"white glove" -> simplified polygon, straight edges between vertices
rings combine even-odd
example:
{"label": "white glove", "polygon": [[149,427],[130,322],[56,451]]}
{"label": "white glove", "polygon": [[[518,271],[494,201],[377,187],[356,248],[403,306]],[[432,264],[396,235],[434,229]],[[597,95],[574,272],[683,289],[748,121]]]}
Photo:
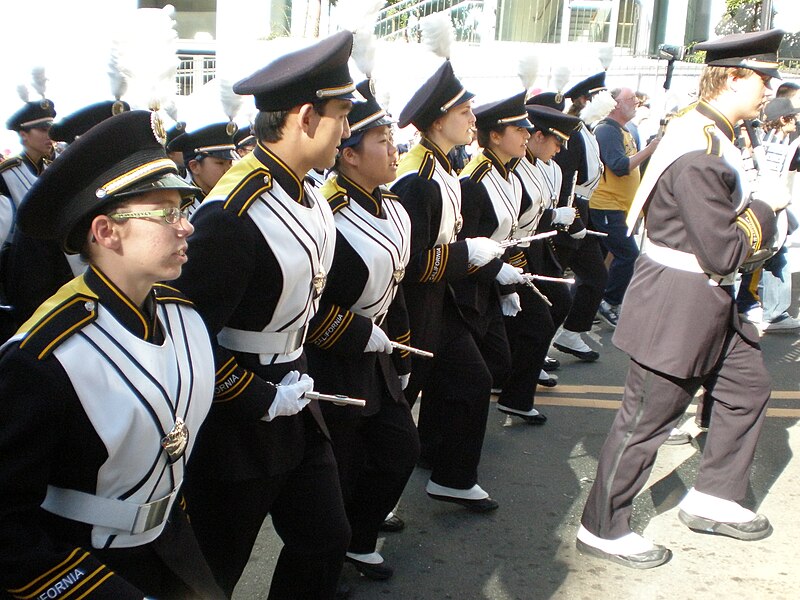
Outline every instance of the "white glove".
{"label": "white glove", "polygon": [[368,341],[364,349],[364,353],[373,352],[384,352],[388,354],[392,353],[393,348],[387,335],[380,327],[373,323],[373,328]]}
{"label": "white glove", "polygon": [[524,283],[525,280],[522,276],[522,269],[514,267],[507,263],[503,263],[496,277],[496,279],[500,285],[511,285]]}
{"label": "white glove", "polygon": [[514,293],[502,296],[501,299],[501,308],[504,316],[513,317],[517,315],[522,309],[519,296],[515,291]]}
{"label": "white glove", "polygon": [[314,380],[306,374],[301,374],[295,370],[287,373],[276,387],[276,395],[267,413],[261,420],[270,421],[279,416],[291,416],[300,412],[310,401],[304,397],[305,393],[313,390]]}
{"label": "white glove", "polygon": [[579,240],[584,238],[587,234],[587,230],[586,228],[582,228],[582,229],[578,231],[571,234],[570,235],[571,238]]}
{"label": "white glove", "polygon": [[410,378],[410,373],[406,373],[408,374],[400,375],[398,376],[399,378],[401,390],[405,390],[408,385]]}
{"label": "white glove", "polygon": [[465,240],[467,244],[468,252],[468,262],[473,265],[480,267],[485,265],[494,258],[498,258],[503,255],[504,250],[499,243],[489,238],[483,237],[469,238]]}
{"label": "white glove", "polygon": [[554,213],[552,221],[553,224],[558,224],[568,226],[572,224],[576,216],[576,211],[573,207],[560,207],[553,209]]}
{"label": "white glove", "polygon": [[769,173],[759,174],[754,185],[753,198],[757,199],[766,203],[772,208],[773,212],[776,212],[787,207],[791,200],[791,195],[786,180],[775,174]]}

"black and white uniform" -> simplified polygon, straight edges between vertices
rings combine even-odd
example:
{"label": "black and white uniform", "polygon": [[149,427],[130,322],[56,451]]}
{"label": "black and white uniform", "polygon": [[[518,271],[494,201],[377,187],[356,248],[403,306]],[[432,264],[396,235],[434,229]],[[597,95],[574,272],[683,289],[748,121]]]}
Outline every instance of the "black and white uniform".
{"label": "black and white uniform", "polygon": [[[502,392],[498,401],[501,406],[529,412],[533,407],[538,378],[554,334],[569,310],[571,300],[568,285],[536,281],[535,286],[548,297],[553,307],[548,307],[541,297],[526,286],[518,286],[522,311],[515,316],[505,318],[506,330],[512,354],[512,367],[509,375],[502,384]],[[517,236],[521,238],[552,230],[553,209],[557,206],[561,180],[560,167],[552,160],[548,163],[538,160],[528,151],[525,157],[516,162],[513,172],[522,184],[522,198]],[[526,272],[560,278],[564,274],[551,238],[519,244],[510,254],[510,263]]]}
{"label": "black and white uniform", "polygon": [[491,375],[453,297],[451,283],[468,276],[468,251],[466,242],[455,239],[462,226],[460,185],[447,158],[433,142],[424,138],[400,160],[397,179],[392,187],[409,215],[411,223],[411,250],[403,285],[411,331],[411,346],[434,352],[433,360],[412,355],[411,379],[404,393],[411,406],[423,392],[418,425],[423,456],[432,465],[431,482],[447,487],[469,489],[477,483],[477,469],[480,458],[489,406]]}
{"label": "black and white uniform", "polygon": [[400,386],[398,373],[409,373],[410,361],[406,352],[395,351],[391,354],[364,351],[375,323],[384,328],[391,339],[408,345],[410,334],[401,283],[409,259],[411,227],[409,217],[396,196],[379,187],[370,193],[342,175],[327,180],[320,190],[331,206],[337,230],[336,251],[318,313],[310,322],[306,347],[310,375],[314,378],[316,391],[345,395],[366,400],[365,408],[322,405],[336,457],[352,536],[349,551],[358,554],[375,552],[379,527],[399,499],[419,456],[419,440],[415,423]]}
{"label": "black and white uniform", "polygon": [[[157,285],[140,310],[99,271],[93,268],[60,289],[4,347],[0,370],[0,389],[5,417],[0,432],[0,479],[4,491],[0,504],[0,586],[16,598],[59,598],[90,594],[92,598],[163,598],[222,597],[205,562],[178,500],[185,468],[213,396],[213,354],[204,325],[189,301],[174,289]],[[175,445],[164,446],[166,436],[176,437]]]}
{"label": "black and white uniform", "polygon": [[712,106],[702,102],[684,115],[672,120],[649,165],[631,210],[632,221],[644,205],[647,239],[623,303],[613,343],[632,358],[621,407],[599,457],[598,472],[581,519],[589,533],[612,540],[629,533],[632,501],[646,481],[658,449],[701,385],[714,399],[708,434],[694,487],[697,491],[738,502],[746,496],[751,465],[770,393],[770,379],[760,351],[758,331],[748,322],[740,322],[733,297],[733,280],[739,266],[775,232],[776,217],[767,204],[751,199],[741,154],[733,145],[734,127]]}
{"label": "black and white uniform", "polygon": [[[459,239],[486,237],[501,242],[511,239],[517,232],[522,195],[522,187],[519,179],[511,175],[510,169],[490,150],[484,149],[473,157],[460,174],[463,226],[459,234]],[[500,387],[508,375],[511,367],[511,353],[507,339],[501,306],[501,294],[510,294],[517,291],[514,285],[501,287],[495,279],[504,261],[500,259],[494,259],[480,268],[470,266],[469,277],[453,283],[456,301],[474,336],[492,376],[494,385]]]}
{"label": "black and white uniform", "polygon": [[311,185],[291,172],[278,157],[259,144],[254,151],[232,165],[191,218],[196,231],[189,240],[188,261],[175,285],[194,301],[209,330],[215,350],[216,378],[214,404],[198,440],[195,456],[188,472],[186,489],[187,509],[209,563],[223,589],[230,595],[243,570],[267,513],[284,543],[272,580],[270,598],[332,598],[350,536],[333,455],[319,404],[314,400],[298,414],[263,421],[275,396],[275,385],[291,370],[307,371],[303,345],[309,320],[314,316],[333,259],[336,231],[330,206]]}
{"label": "black and white uniform", "polygon": [[605,290],[608,274],[598,236],[587,235],[578,241],[569,235],[584,226],[592,230],[589,214],[589,198],[599,183],[603,172],[598,142],[585,123],[581,123],[579,129],[571,135],[566,148],[562,148],[554,157],[562,171],[561,191],[559,197],[559,205],[564,206],[570,197],[574,173],[578,173],[574,204],[579,216],[567,232],[561,232],[554,238],[561,266],[572,269],[576,280],[573,290],[573,303],[564,322],[564,329],[575,332],[590,331]]}

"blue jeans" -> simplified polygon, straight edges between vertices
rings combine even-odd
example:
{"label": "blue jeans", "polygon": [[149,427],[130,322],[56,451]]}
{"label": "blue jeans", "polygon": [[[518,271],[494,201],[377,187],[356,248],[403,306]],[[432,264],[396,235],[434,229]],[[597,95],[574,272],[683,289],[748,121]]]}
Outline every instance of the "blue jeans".
{"label": "blue jeans", "polygon": [[639,249],[633,237],[627,234],[626,215],[624,210],[610,210],[590,209],[591,222],[597,230],[608,234],[607,237],[600,238],[604,250],[611,253],[614,257],[608,272],[608,279],[603,298],[606,302],[612,305],[618,305],[622,303],[623,297],[633,274],[635,262],[639,254]]}

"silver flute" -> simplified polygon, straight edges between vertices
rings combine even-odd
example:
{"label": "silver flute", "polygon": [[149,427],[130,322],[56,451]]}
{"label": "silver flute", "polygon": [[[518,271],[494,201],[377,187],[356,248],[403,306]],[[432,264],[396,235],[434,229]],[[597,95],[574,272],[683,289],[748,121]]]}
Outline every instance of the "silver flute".
{"label": "silver flute", "polygon": [[363,407],[366,405],[366,401],[362,399],[353,398],[343,395],[335,395],[320,393],[315,391],[305,392],[304,397],[310,400],[327,401],[339,405],[349,405]]}

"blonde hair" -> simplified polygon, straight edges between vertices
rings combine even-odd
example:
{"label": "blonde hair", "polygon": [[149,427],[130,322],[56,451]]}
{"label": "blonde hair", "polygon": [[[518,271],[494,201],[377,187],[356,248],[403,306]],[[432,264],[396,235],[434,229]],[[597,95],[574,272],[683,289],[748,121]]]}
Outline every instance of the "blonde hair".
{"label": "blonde hair", "polygon": [[726,83],[729,76],[740,78],[746,78],[756,73],[752,70],[746,68],[738,67],[706,66],[702,72],[699,84],[699,98],[706,101],[715,99],[725,88]]}

